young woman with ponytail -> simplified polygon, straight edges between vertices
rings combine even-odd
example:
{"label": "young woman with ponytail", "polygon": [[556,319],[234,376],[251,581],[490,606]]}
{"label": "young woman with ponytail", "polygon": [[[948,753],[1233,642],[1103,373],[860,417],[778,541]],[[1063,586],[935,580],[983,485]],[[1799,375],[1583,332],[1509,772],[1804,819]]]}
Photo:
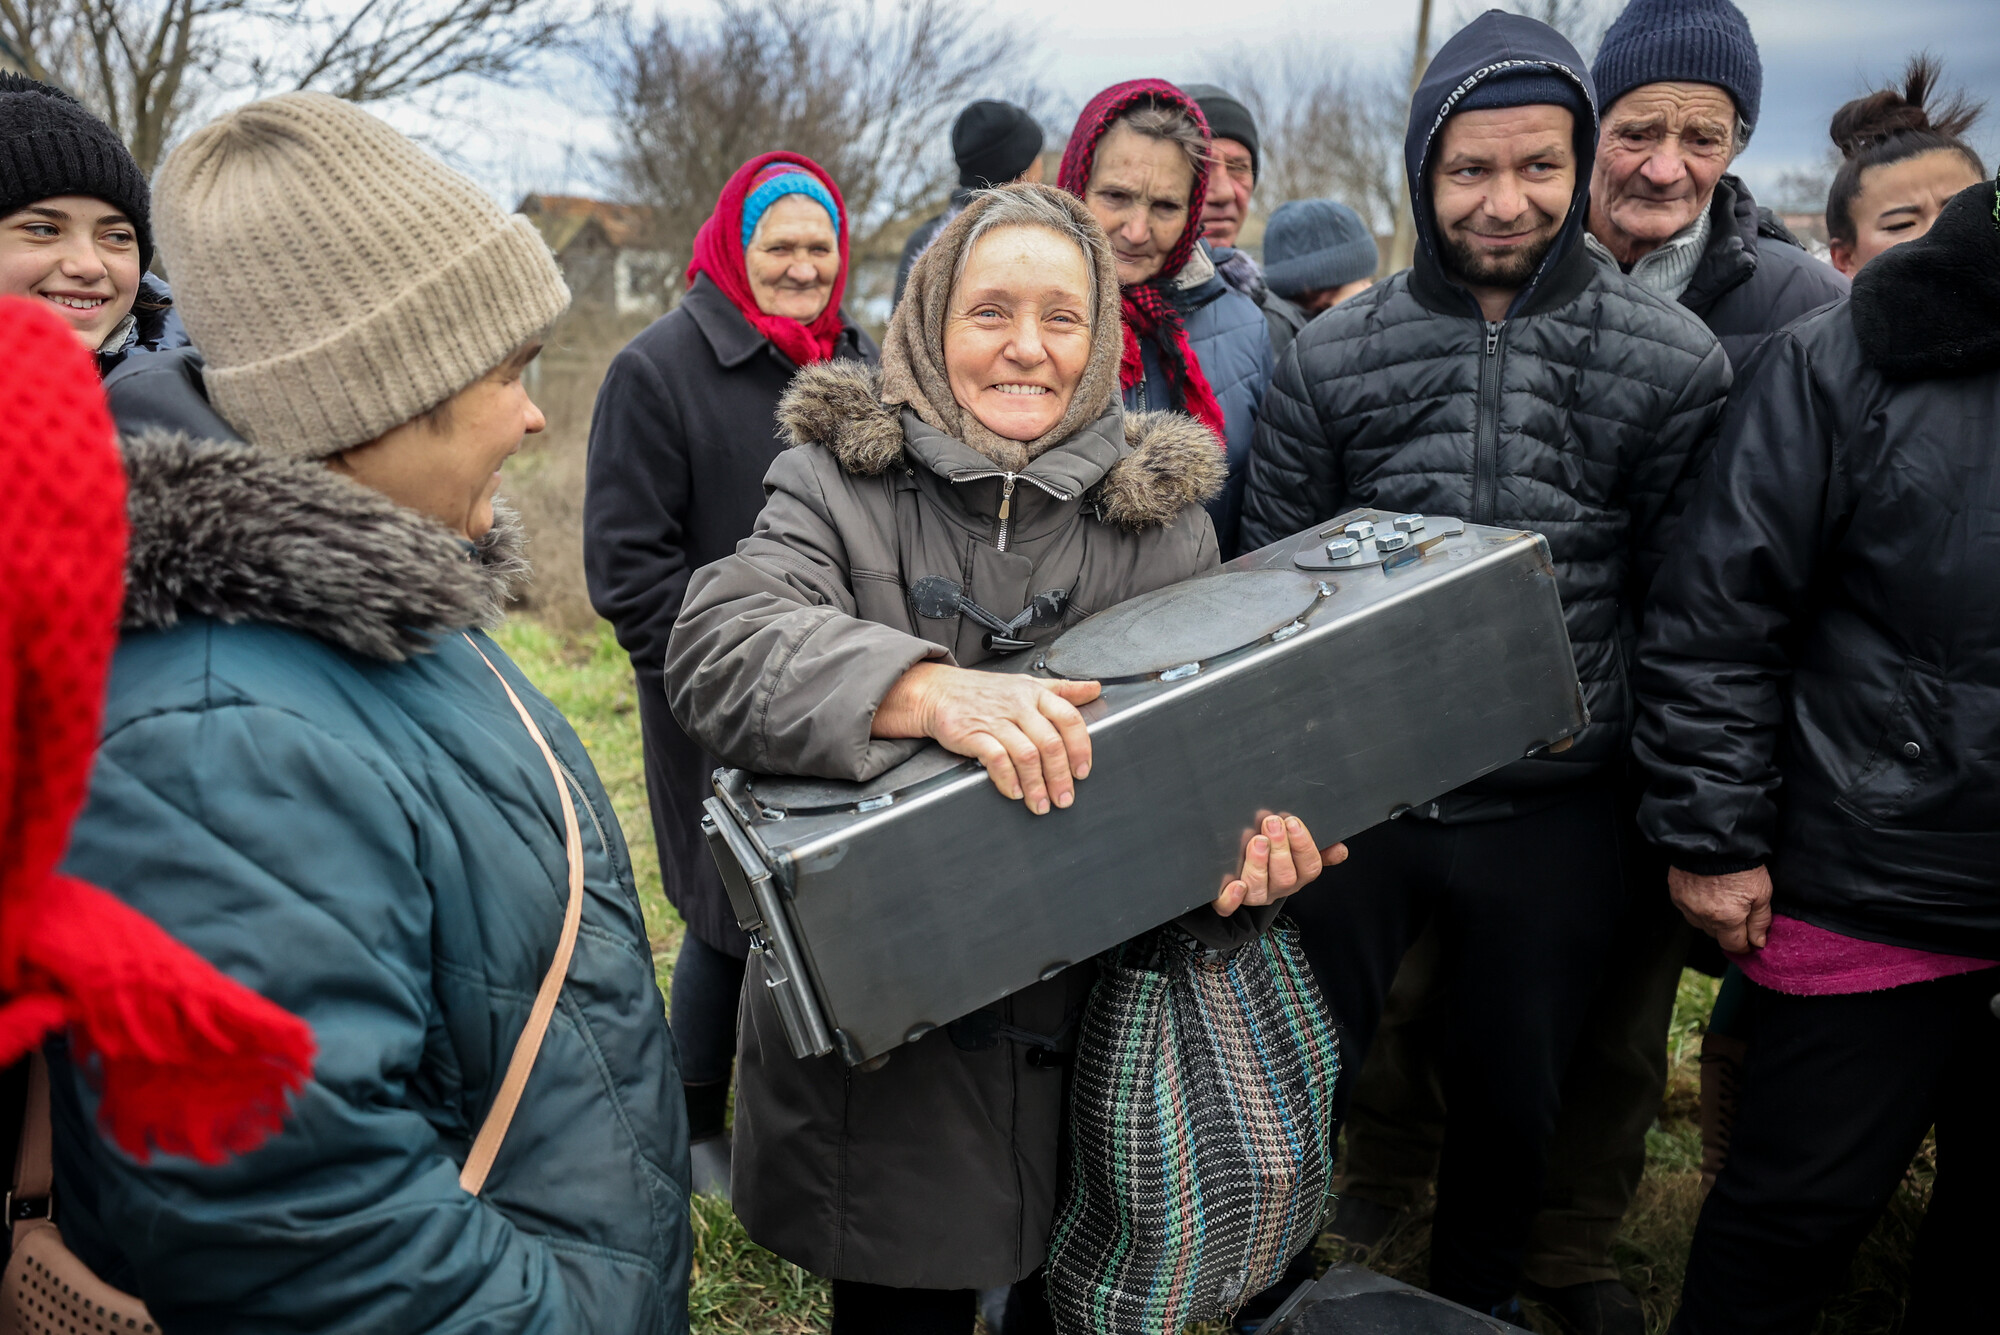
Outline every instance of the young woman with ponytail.
{"label": "young woman with ponytail", "polygon": [[1948,199],[1989,175],[1979,155],[1963,137],[1980,116],[1984,105],[1959,92],[1937,101],[1942,64],[1927,53],[1910,59],[1900,88],[1884,88],[1844,104],[1834,115],[1829,132],[1845,159],[1830,189],[1826,216],[1833,264],[1850,278],[1883,250],[1927,234]]}

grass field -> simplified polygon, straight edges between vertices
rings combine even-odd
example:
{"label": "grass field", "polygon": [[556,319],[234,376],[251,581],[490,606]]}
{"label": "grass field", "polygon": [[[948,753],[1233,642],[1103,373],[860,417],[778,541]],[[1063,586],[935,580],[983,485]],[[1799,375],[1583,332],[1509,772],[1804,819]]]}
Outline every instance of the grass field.
{"label": "grass field", "polygon": [[[497,632],[500,643],[570,719],[594,758],[631,848],[660,984],[665,991],[683,927],[663,895],[646,802],[634,685],[628,663],[606,626],[582,635],[567,635],[518,616]],[[1659,1123],[1649,1136],[1647,1173],[1617,1246],[1616,1258],[1627,1284],[1646,1302],[1650,1330],[1663,1333],[1672,1314],[1699,1203],[1696,1058],[1715,983],[1691,972],[1683,980],[1673,1024],[1670,1083]],[[694,1208],[695,1251],[691,1303],[694,1330],[700,1334],[795,1335],[827,1329],[826,1285],[751,1243],[725,1204],[702,1198]],[[1908,1276],[1908,1259],[1935,1166],[1927,1147],[1858,1257],[1847,1292],[1829,1306],[1818,1335],[1889,1335],[1900,1327]],[[1428,1261],[1428,1217],[1420,1211],[1387,1236],[1370,1264],[1400,1278],[1421,1284]],[[1546,1314],[1530,1312],[1541,1331],[1561,1330]],[[1343,1252],[1328,1240],[1321,1255],[1330,1262]]]}

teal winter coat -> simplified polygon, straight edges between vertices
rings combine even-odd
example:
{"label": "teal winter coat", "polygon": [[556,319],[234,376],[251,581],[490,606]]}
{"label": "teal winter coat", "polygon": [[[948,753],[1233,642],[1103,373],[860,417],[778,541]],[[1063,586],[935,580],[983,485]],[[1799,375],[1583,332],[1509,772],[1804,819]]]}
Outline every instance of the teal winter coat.
{"label": "teal winter coat", "polygon": [[[111,674],[102,749],[65,869],[113,891],[226,972],[310,1022],[319,1046],[315,1072],[281,1133],[257,1151],[214,1168],[160,1155],[139,1164],[94,1131],[89,1075],[54,1053],[58,1220],[67,1242],[104,1277],[143,1296],[165,1332],[530,1332],[565,1335],[684,1333],[690,1246],[686,1128],[677,1068],[624,842],[592,763],[560,714],[475,626],[497,620],[509,579],[520,572],[518,525],[504,519],[478,548],[318,465],[283,461],[245,447],[154,435],[126,442],[133,526],[125,629]],[[557,946],[569,887],[561,809],[548,767],[480,653],[505,673],[562,762],[582,833],[587,897],[572,967],[523,1100],[481,1197],[462,1191],[457,1176]]]}

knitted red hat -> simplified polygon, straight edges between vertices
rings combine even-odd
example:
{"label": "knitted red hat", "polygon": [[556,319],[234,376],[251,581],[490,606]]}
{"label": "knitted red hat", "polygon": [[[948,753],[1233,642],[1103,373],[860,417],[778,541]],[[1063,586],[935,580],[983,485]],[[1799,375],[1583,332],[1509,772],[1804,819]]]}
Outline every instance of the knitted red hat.
{"label": "knitted red hat", "polygon": [[[1137,337],[1153,338],[1178,405],[1209,427],[1220,446],[1225,438],[1225,417],[1184,331],[1180,315],[1167,296],[1167,285],[1181,274],[1199,238],[1209,170],[1205,160],[1194,172],[1185,227],[1157,274],[1143,282],[1121,287],[1125,350],[1121,362],[1121,387],[1130,390],[1144,375]],[[1199,127],[1205,140],[1211,136],[1201,108],[1175,85],[1159,79],[1140,79],[1117,84],[1100,92],[1083,108],[1063,155],[1058,178],[1060,187],[1088,203],[1088,187],[1100,141],[1123,115],[1147,104],[1182,111]]]}
{"label": "knitted red hat", "polygon": [[153,1149],[212,1162],[255,1147],[281,1125],[287,1099],[309,1076],[315,1044],[306,1023],[222,974],[141,914],[102,890],[54,871],[85,795],[123,594],[125,488],[113,428],[91,357],[61,320],[24,299],[0,298],[0,824],[0,1065],[16,1061],[52,1031],[67,1026],[79,1063],[101,1081],[100,1119],[106,1133],[141,1160]]}

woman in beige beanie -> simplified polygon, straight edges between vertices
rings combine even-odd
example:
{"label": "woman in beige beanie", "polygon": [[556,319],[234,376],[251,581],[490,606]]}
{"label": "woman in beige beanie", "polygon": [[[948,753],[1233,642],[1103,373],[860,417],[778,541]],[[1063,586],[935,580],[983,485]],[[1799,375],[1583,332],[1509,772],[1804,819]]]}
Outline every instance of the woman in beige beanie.
{"label": "woman in beige beanie", "polygon": [[112,391],[125,439],[132,525],[127,600],[96,778],[66,866],[144,910],[217,967],[311,1023],[320,1057],[283,1130],[259,1151],[217,1169],[159,1156],[142,1163],[97,1132],[93,1083],[56,1052],[57,1183],[64,1239],[97,1273],[142,1297],[163,1330],[685,1332],[689,1252],[686,1133],[678,1073],[625,846],[591,762],[570,727],[486,635],[523,567],[519,525],[494,496],[502,463],[543,421],[520,376],[569,294],[537,233],[383,122],[335,98],[297,93],[242,107],[195,133],[168,159],[156,187],[158,233],[198,357],[165,354],[125,367]]}

